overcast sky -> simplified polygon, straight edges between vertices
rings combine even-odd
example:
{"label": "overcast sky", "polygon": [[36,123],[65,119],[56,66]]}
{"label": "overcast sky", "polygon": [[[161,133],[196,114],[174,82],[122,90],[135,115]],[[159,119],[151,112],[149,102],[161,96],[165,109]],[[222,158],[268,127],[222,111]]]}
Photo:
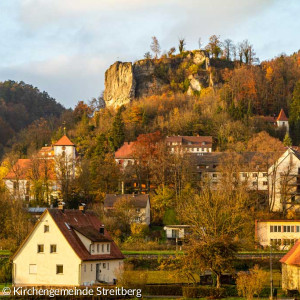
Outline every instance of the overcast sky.
{"label": "overcast sky", "polygon": [[23,81],[44,90],[67,107],[73,107],[80,100],[89,100],[100,95],[104,88],[104,74],[106,69],[117,60],[132,61],[143,58],[144,53],[148,51],[152,35],[157,36],[163,51],[178,45],[178,38],[185,37],[188,49],[197,49],[199,37],[205,45],[212,34],[220,35],[222,40],[230,38],[237,42],[247,39],[252,43],[260,60],[270,59],[282,53],[290,54],[299,50],[300,14],[300,0],[126,0],[0,0],[0,81],[7,80]]}

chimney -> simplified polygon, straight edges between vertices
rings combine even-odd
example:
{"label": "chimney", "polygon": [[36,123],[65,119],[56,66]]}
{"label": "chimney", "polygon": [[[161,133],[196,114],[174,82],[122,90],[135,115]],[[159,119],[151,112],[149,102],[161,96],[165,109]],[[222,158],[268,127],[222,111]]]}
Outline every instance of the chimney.
{"label": "chimney", "polygon": [[58,209],[64,211],[64,204],[66,203],[62,202],[59,202],[58,207]]}
{"label": "chimney", "polygon": [[101,226],[99,230],[100,234],[103,234],[104,236],[104,225],[101,225]]}
{"label": "chimney", "polygon": [[82,211],[83,214],[85,212],[85,208],[86,204],[85,203],[81,203],[81,205],[79,205],[79,210]]}

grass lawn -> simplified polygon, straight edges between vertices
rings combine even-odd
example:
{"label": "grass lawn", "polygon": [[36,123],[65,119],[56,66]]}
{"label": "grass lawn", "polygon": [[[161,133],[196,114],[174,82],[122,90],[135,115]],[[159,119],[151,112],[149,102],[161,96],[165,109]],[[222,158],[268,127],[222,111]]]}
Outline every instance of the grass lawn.
{"label": "grass lawn", "polygon": [[0,283],[0,290],[1,292],[3,288],[6,287],[11,287],[11,283],[6,283],[8,284],[2,283]]}
{"label": "grass lawn", "polygon": [[0,255],[3,255],[1,256],[6,255],[8,256],[12,253],[8,250],[0,250]]}

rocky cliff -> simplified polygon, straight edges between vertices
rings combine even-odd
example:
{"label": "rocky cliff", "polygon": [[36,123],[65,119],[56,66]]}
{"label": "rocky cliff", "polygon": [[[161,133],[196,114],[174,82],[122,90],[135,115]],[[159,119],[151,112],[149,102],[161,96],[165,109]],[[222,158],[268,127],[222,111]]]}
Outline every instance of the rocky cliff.
{"label": "rocky cliff", "polygon": [[199,50],[186,52],[181,55],[177,55],[169,58],[165,57],[160,59],[148,59],[140,60],[134,63],[128,62],[116,62],[105,72],[105,85],[104,98],[106,106],[115,108],[128,103],[137,98],[155,94],[160,94],[167,91],[181,92],[185,92],[191,95],[199,93],[202,88],[210,86],[214,84],[211,69],[211,62],[205,51]]}

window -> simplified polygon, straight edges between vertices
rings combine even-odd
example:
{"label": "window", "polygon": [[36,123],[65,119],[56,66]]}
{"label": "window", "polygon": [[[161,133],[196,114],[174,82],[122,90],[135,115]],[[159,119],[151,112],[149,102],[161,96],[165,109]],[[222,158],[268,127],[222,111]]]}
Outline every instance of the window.
{"label": "window", "polygon": [[98,243],[97,245],[97,250],[98,254],[100,250],[100,245]]}
{"label": "window", "polygon": [[277,231],[278,227],[279,226],[274,226],[274,232],[278,232],[278,229]]}
{"label": "window", "polygon": [[300,226],[296,226],[296,232],[300,232]]}
{"label": "window", "polygon": [[137,208],[136,211],[136,213],[140,213],[140,208]]}
{"label": "window", "polygon": [[93,264],[91,264],[91,271],[93,271]]}
{"label": "window", "polygon": [[107,270],[109,270],[109,261],[107,264]]}
{"label": "window", "polygon": [[294,228],[295,230],[294,226],[291,226],[291,232],[294,232]]}
{"label": "window", "polygon": [[50,253],[56,253],[57,252],[57,248],[55,244],[51,245],[50,246]]}
{"label": "window", "polygon": [[106,263],[103,263],[103,268],[106,269]]}
{"label": "window", "polygon": [[267,181],[263,181],[263,185],[265,186],[269,184],[268,183]]}
{"label": "window", "polygon": [[273,232],[274,231],[273,226],[270,226],[270,232]]}
{"label": "window", "polygon": [[253,186],[257,186],[258,182],[257,184],[257,181],[253,181],[252,184]]}
{"label": "window", "polygon": [[253,173],[252,176],[253,177],[258,177],[258,174],[257,173]]}
{"label": "window", "polygon": [[37,265],[35,264],[30,264],[29,267],[29,274],[37,274]]}
{"label": "window", "polygon": [[107,252],[110,252],[110,244],[107,244]]}
{"label": "window", "polygon": [[213,177],[216,178],[217,176],[217,174],[215,173],[213,173]]}
{"label": "window", "polygon": [[49,225],[44,225],[44,232],[49,232]]}
{"label": "window", "polygon": [[63,265],[56,265],[56,274],[63,274]]}
{"label": "window", "polygon": [[263,176],[266,177],[268,176],[268,173],[263,173]]}
{"label": "window", "polygon": [[246,178],[248,177],[247,174],[247,173],[243,173],[242,175],[245,179]]}
{"label": "window", "polygon": [[102,252],[104,252],[104,244],[102,244]]}
{"label": "window", "polygon": [[37,252],[39,253],[43,253],[44,251],[44,245],[43,244],[39,244],[37,247]]}

